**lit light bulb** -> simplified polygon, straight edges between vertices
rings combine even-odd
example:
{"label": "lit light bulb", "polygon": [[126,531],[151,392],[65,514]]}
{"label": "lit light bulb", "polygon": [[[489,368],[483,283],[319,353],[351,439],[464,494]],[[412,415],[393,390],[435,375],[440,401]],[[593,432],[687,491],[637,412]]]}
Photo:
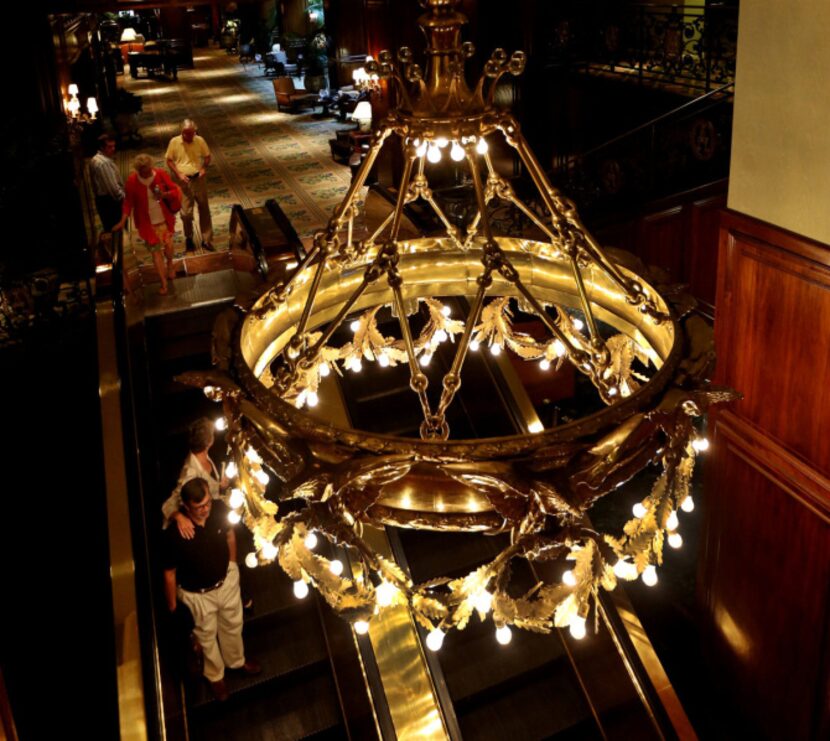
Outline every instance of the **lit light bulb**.
{"label": "lit light bulb", "polygon": [[558,339],[554,341],[554,352],[558,357],[562,357],[566,354],[567,350],[565,344],[560,340]]}
{"label": "lit light bulb", "polygon": [[479,350],[480,345],[478,341],[472,340],[469,345],[469,349],[474,352]]}
{"label": "lit light bulb", "polygon": [[584,323],[578,318],[573,318],[572,322],[574,327],[577,331],[581,331],[584,327]]}
{"label": "lit light bulb", "polygon": [[614,567],[614,574],[620,579],[631,581],[637,579],[637,572],[636,567],[634,564],[623,559],[617,561]]}
{"label": "lit light bulb", "polygon": [[481,613],[487,613],[491,609],[493,596],[488,590],[484,589],[475,594],[473,601],[474,608]]}
{"label": "lit light bulb", "polygon": [[710,443],[706,437],[700,437],[693,440],[692,445],[695,451],[700,452],[705,452],[710,447]]}
{"label": "lit light bulb", "polygon": [[448,338],[446,331],[442,329],[436,331],[434,336],[435,340],[440,343],[446,341]]}
{"label": "lit light bulb", "polygon": [[364,620],[356,620],[353,625],[355,632],[359,635],[364,635],[368,633],[369,629],[369,623]]}
{"label": "lit light bulb", "polygon": [[240,514],[237,510],[233,510],[228,513],[228,520],[231,524],[235,525],[239,523],[242,519]]}
{"label": "lit light bulb", "polygon": [[688,495],[684,500],[680,506],[681,510],[687,513],[694,511],[695,506],[694,501],[691,495]]}
{"label": "lit light bulb", "polygon": [[416,155],[419,157],[423,157],[427,150],[427,142],[423,141],[417,146],[416,151]]}
{"label": "lit light bulb", "polygon": [[309,532],[304,540],[305,547],[312,551],[317,545],[318,543],[318,538],[314,532]]}
{"label": "lit light bulb", "polygon": [[465,155],[464,149],[457,142],[453,142],[450,154],[452,160],[456,161],[460,161],[464,159]]}
{"label": "lit light bulb", "polygon": [[442,307],[441,312],[445,317],[449,317],[451,314],[451,310],[450,306],[446,305],[445,305],[443,306]]}
{"label": "lit light bulb", "polygon": [[550,361],[546,359],[542,359],[539,364],[540,369],[544,371],[548,371],[549,370],[551,366]]}
{"label": "lit light bulb", "polygon": [[575,615],[571,620],[569,626],[569,631],[573,638],[580,640],[584,638],[586,634],[586,622],[585,618],[578,615]]}
{"label": "lit light bulb", "polygon": [[259,483],[266,487],[270,480],[269,475],[263,469],[259,469],[254,473],[254,477],[259,481]]}
{"label": "lit light bulb", "polygon": [[255,552],[251,552],[246,555],[245,560],[245,565],[250,568],[255,568],[258,564],[258,560]]}
{"label": "lit light bulb", "polygon": [[613,386],[607,390],[608,397],[614,397],[618,394],[618,390],[617,387]]}
{"label": "lit light bulb", "polygon": [[261,464],[262,460],[257,451],[253,447],[249,447],[246,452],[246,456],[250,461],[254,463]]}
{"label": "lit light bulb", "polygon": [[319,366],[319,375],[322,377],[328,377],[330,374],[330,369],[327,363],[321,363]]}
{"label": "lit light bulb", "polygon": [[440,650],[443,644],[444,636],[444,632],[439,628],[435,628],[426,636],[426,644],[428,649],[434,652]]}
{"label": "lit light bulb", "polygon": [[683,540],[681,534],[674,532],[669,535],[668,539],[668,543],[671,547],[675,549],[679,549],[683,544]]}
{"label": "lit light bulb", "polygon": [[214,422],[214,426],[217,431],[222,432],[227,429],[227,420],[223,417],[218,417]]}
{"label": "lit light bulb", "polygon": [[263,544],[261,551],[263,558],[270,561],[276,558],[279,552],[277,547],[271,543],[269,542]]}
{"label": "lit light bulb", "polygon": [[643,583],[650,587],[657,585],[658,579],[656,569],[654,565],[648,565],[643,572],[641,576]]}
{"label": "lit light bulb", "polygon": [[353,333],[355,333],[359,330],[360,326],[360,321],[358,320],[353,320],[350,324],[350,328]]}
{"label": "lit light bulb", "polygon": [[679,525],[679,520],[676,511],[671,511],[666,521],[666,527],[669,531],[673,531],[677,529]]}
{"label": "lit light bulb", "polygon": [[502,349],[500,344],[492,344],[490,347],[490,351],[493,356],[497,356],[500,355]]}
{"label": "lit light bulb", "polygon": [[205,386],[203,390],[206,397],[210,398],[213,396],[215,389],[213,386]]}
{"label": "lit light bulb", "polygon": [[227,478],[232,479],[237,476],[238,470],[235,461],[231,461],[226,464],[225,470],[225,474]]}
{"label": "lit light bulb", "polygon": [[432,360],[432,354],[426,353],[421,356],[419,361],[421,366],[427,367]]}
{"label": "lit light bulb", "polygon": [[312,391],[308,391],[306,398],[306,403],[308,407],[312,408],[317,406],[319,402],[319,397],[317,393]]}
{"label": "lit light bulb", "polygon": [[293,585],[293,592],[296,598],[300,599],[304,599],[308,595],[309,591],[309,587],[304,580],[296,580]]}
{"label": "lit light bulb", "polygon": [[478,140],[476,147],[476,151],[480,154],[486,154],[489,148],[487,143],[485,139],[483,138]]}
{"label": "lit light bulb", "polygon": [[428,149],[427,154],[427,160],[432,163],[438,163],[441,159],[441,152],[439,148],[435,145],[431,145]]}
{"label": "lit light bulb", "polygon": [[238,488],[233,488],[230,495],[228,504],[232,509],[236,509],[242,506],[245,500],[243,492]]}
{"label": "lit light bulb", "polygon": [[510,643],[512,639],[512,632],[509,626],[505,625],[498,628],[495,633],[497,642],[502,645],[506,645]]}
{"label": "lit light bulb", "polygon": [[394,600],[397,589],[394,585],[387,581],[383,581],[376,589],[376,602],[379,607],[388,607]]}
{"label": "lit light bulb", "polygon": [[339,576],[343,573],[344,567],[343,563],[339,559],[335,559],[330,562],[329,567],[330,570],[334,575]]}
{"label": "lit light bulb", "polygon": [[633,506],[632,511],[635,517],[639,519],[645,516],[647,512],[646,507],[642,503],[638,502]]}
{"label": "lit light bulb", "polygon": [[438,137],[435,142],[435,145],[442,149],[447,147],[449,143],[448,139],[445,137]]}
{"label": "lit light bulb", "polygon": [[355,373],[360,373],[362,369],[362,364],[360,359],[354,359],[351,364],[350,369]]}
{"label": "lit light bulb", "polygon": [[562,576],[562,582],[566,585],[570,587],[575,587],[577,582],[575,576],[571,570],[566,570]]}
{"label": "lit light bulb", "polygon": [[386,353],[380,353],[377,358],[380,366],[383,367],[388,367],[390,363],[389,358]]}

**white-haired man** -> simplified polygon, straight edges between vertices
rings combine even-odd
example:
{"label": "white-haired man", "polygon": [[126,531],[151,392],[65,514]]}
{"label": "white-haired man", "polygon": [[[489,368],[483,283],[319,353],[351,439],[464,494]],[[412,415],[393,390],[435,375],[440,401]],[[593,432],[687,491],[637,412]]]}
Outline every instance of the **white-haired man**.
{"label": "white-haired man", "polygon": [[191,251],[195,250],[193,238],[193,220],[194,202],[198,208],[202,249],[209,251],[215,251],[212,243],[213,231],[208,199],[206,172],[211,160],[211,154],[205,139],[198,135],[196,123],[190,119],[185,119],[182,124],[181,134],[174,137],[169,142],[165,157],[168,167],[181,188],[183,196],[181,214],[186,241],[186,250]]}

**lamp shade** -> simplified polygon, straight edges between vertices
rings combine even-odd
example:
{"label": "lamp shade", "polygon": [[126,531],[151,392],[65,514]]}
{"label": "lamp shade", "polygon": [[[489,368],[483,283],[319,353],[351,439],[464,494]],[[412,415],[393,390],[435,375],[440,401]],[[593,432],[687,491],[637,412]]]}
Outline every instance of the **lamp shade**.
{"label": "lamp shade", "polygon": [[94,97],[89,97],[87,100],[87,111],[91,116],[95,116],[99,109],[96,98]]}
{"label": "lamp shade", "polygon": [[372,117],[372,109],[370,101],[362,101],[357,104],[352,115],[353,120],[357,121],[361,131],[366,131],[371,127]]}
{"label": "lamp shade", "polygon": [[126,28],[122,33],[120,40],[122,42],[132,42],[136,41],[137,36],[136,32],[134,28]]}
{"label": "lamp shade", "polygon": [[72,83],[68,86],[67,90],[69,95],[72,96],[77,96],[79,92],[78,84]]}

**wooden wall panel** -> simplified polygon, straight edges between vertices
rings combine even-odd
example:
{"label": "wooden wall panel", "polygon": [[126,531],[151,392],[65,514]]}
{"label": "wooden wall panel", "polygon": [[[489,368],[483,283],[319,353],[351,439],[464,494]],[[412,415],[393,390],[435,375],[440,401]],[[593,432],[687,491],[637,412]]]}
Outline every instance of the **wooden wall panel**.
{"label": "wooden wall panel", "polygon": [[718,379],[742,391],[745,398],[735,406],[735,411],[809,461],[826,475],[830,475],[830,297],[830,250],[814,243],[802,242],[780,230],[730,217],[725,222],[721,241],[719,298],[716,337],[718,357]]}
{"label": "wooden wall panel", "polygon": [[707,312],[713,316],[716,295],[719,231],[721,214],[726,205],[726,192],[692,202],[688,210],[688,217],[686,261],[684,279],[689,285],[692,294],[704,304]]}
{"label": "wooden wall panel", "polygon": [[764,737],[776,739],[818,739],[815,712],[827,690],[827,673],[821,647],[827,639],[830,614],[830,482],[739,418],[727,411],[719,414],[714,428],[711,467],[716,470],[717,488],[710,491],[706,572],[704,577],[707,636],[722,677],[739,705]]}
{"label": "wooden wall panel", "polygon": [[827,389],[830,370],[830,248],[733,212],[725,212],[721,222],[715,332],[718,361],[715,380],[741,391],[745,398],[709,418],[714,445],[705,485],[704,537],[699,584],[703,618],[702,635],[738,713],[750,721],[752,733],[769,738],[820,739],[830,735],[830,462],[830,393]]}
{"label": "wooden wall panel", "polygon": [[640,222],[636,253],[647,265],[661,268],[667,272],[672,281],[680,283],[683,276],[684,252],[684,210],[681,204],[649,215]]}

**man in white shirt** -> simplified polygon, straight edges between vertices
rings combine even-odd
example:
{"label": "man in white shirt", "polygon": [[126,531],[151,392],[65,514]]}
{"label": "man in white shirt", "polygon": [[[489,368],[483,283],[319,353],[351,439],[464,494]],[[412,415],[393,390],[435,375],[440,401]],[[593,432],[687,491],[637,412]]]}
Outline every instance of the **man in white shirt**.
{"label": "man in white shirt", "polygon": [[116,148],[115,138],[108,134],[104,134],[98,138],[99,146],[98,151],[90,161],[89,170],[97,210],[105,232],[111,232],[113,228],[121,219],[123,202],[125,197],[124,184],[117,166],[113,158]]}
{"label": "man in white shirt", "polygon": [[193,238],[193,218],[194,202],[198,208],[202,249],[209,251],[215,250],[212,244],[213,228],[208,202],[206,172],[211,160],[211,153],[204,139],[198,135],[196,123],[190,119],[184,119],[181,134],[172,138],[169,143],[165,157],[167,165],[183,192],[181,215],[185,234],[187,251],[195,250]]}

